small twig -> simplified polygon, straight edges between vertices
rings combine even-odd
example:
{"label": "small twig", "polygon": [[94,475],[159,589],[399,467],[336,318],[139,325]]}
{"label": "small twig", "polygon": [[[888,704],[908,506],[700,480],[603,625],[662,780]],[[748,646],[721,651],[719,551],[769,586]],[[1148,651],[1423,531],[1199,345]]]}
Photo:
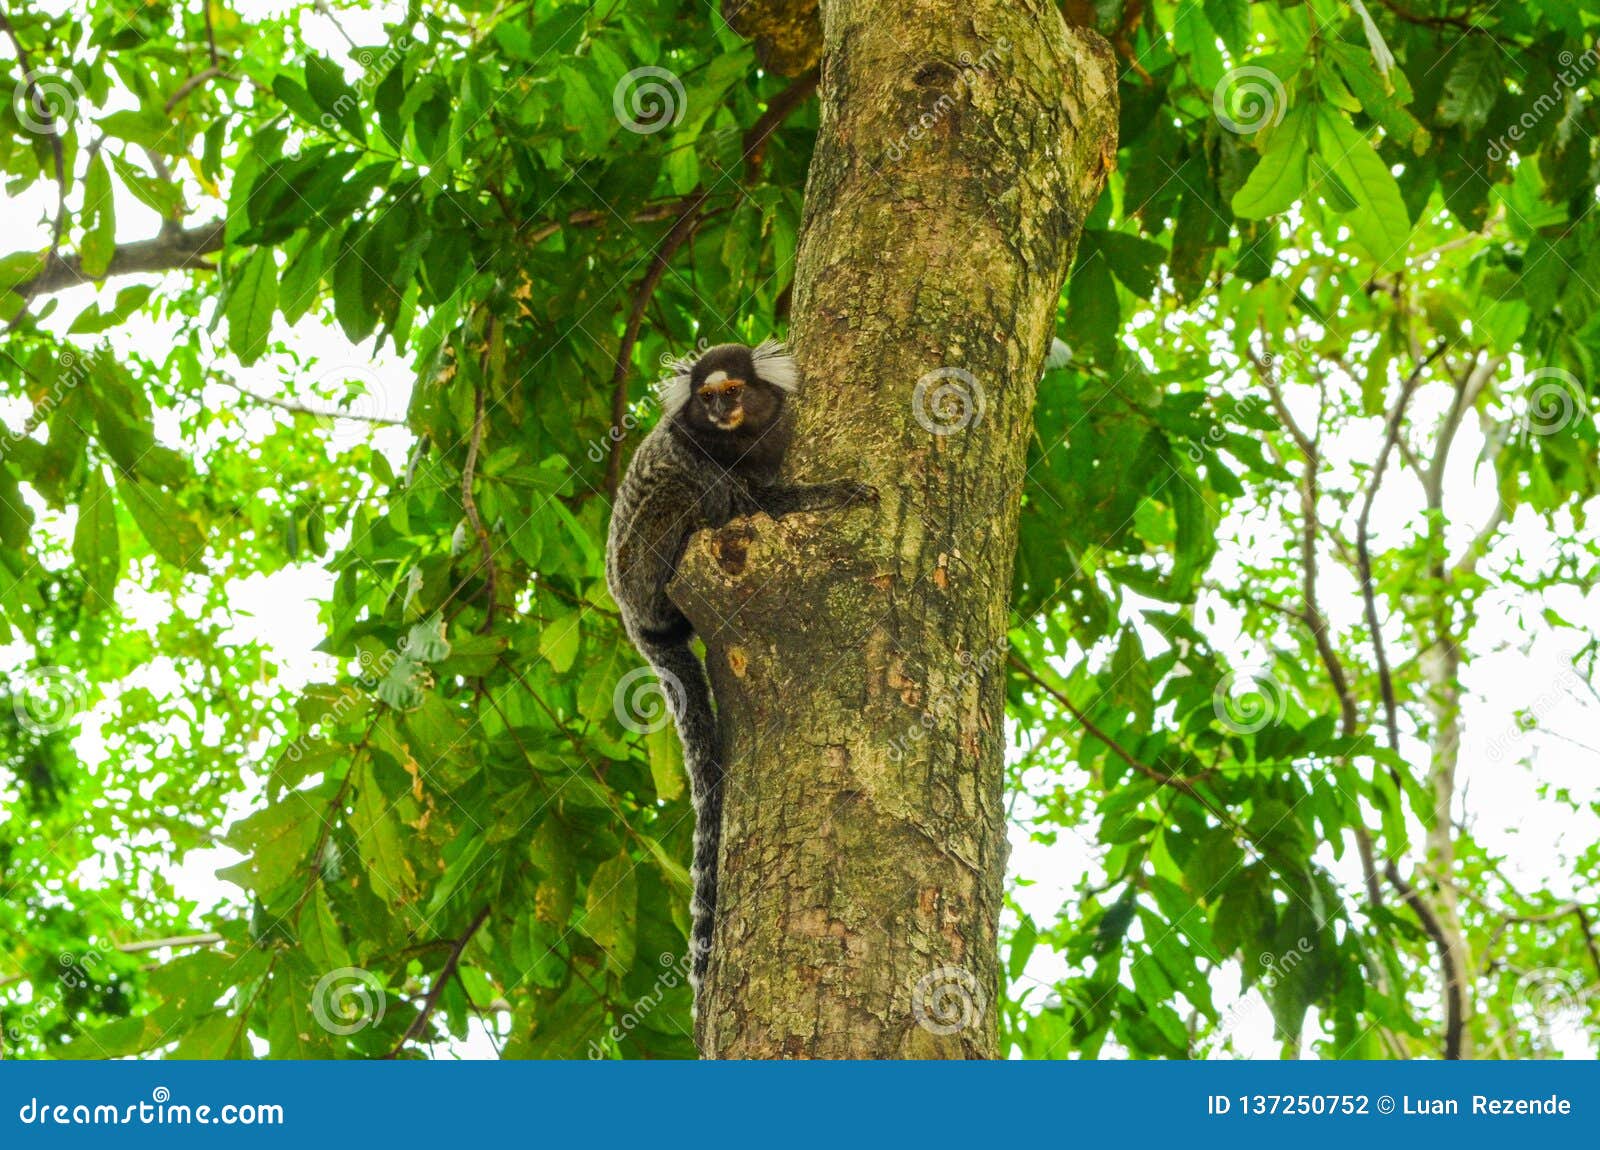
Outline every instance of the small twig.
{"label": "small twig", "polygon": [[205,31],[206,35],[208,55],[210,62],[214,67],[218,62],[218,52],[216,43],[213,19],[210,8],[210,0],[201,0]]}
{"label": "small twig", "polygon": [[1183,776],[1166,773],[1140,760],[1098,726],[1060,690],[1045,680],[1015,654],[1008,657],[1010,665],[1031,682],[1049,695],[1079,723],[1087,733],[1107,746],[1122,761],[1139,772],[1161,784],[1174,787],[1195,797],[1194,784],[1210,776],[1214,771],[1210,769],[1191,776]]}
{"label": "small twig", "polygon": [[1446,1010],[1444,1056],[1448,1061],[1461,1059],[1464,1018],[1461,972],[1457,968],[1454,954],[1440,922],[1432,909],[1416,890],[1404,880],[1394,862],[1390,859],[1385,866],[1385,874],[1417,917],[1434,944],[1440,958]]}
{"label": "small twig", "polygon": [[[492,540],[482,521],[473,492],[478,458],[484,429],[485,409],[483,379],[474,387],[474,419],[461,480],[461,491],[463,504],[469,523],[479,544],[482,555],[480,566],[486,582],[486,606],[484,618],[479,628],[480,633],[486,632],[492,626],[497,596],[496,575]],[[494,336],[494,321],[491,317],[485,336],[485,349],[483,355],[483,369],[486,373]]]}
{"label": "small twig", "polygon": [[420,1038],[437,1007],[444,990],[456,972],[464,950],[490,915],[491,908],[486,906],[472,921],[465,932],[453,944],[449,953],[424,998],[420,1011],[392,1050],[386,1055],[386,1059],[396,1059],[408,1042]]}
{"label": "small twig", "polygon": [[608,496],[614,497],[621,479],[622,432],[627,412],[627,383],[633,351],[646,309],[672,258],[701,222],[700,209],[710,195],[709,188],[691,196],[654,253],[649,268],[634,290],[632,301],[619,345],[611,381],[611,414],[612,422],[605,485]]}
{"label": "small twig", "polygon": [[[182,83],[164,105],[164,113],[169,114],[195,89],[211,79],[224,74],[224,68],[213,64],[213,66],[191,76]],[[204,0],[207,4],[209,21],[209,11],[208,0]]]}
{"label": "small twig", "polygon": [[799,76],[787,87],[770,100],[765,111],[744,135],[742,140],[747,182],[753,180],[758,174],[769,138],[784,121],[815,92],[820,78],[820,67],[814,67]]}
{"label": "small twig", "polygon": [[1378,617],[1370,551],[1370,517],[1392,453],[1400,440],[1405,413],[1426,369],[1445,351],[1449,341],[1441,341],[1414,368],[1405,379],[1387,419],[1385,437],[1373,466],[1356,527],[1356,549],[1365,616],[1374,650],[1389,747],[1398,753],[1400,742],[1395,688]]}

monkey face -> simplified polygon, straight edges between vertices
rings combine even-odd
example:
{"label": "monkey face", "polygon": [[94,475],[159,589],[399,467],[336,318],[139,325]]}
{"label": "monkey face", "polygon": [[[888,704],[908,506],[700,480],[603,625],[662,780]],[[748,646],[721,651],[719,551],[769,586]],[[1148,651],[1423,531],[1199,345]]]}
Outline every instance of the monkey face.
{"label": "monkey face", "polygon": [[738,345],[725,345],[707,352],[694,366],[690,380],[689,419],[702,429],[728,434],[742,432],[746,435],[759,435],[776,417],[782,405],[782,390],[761,377],[759,367],[749,348]]}

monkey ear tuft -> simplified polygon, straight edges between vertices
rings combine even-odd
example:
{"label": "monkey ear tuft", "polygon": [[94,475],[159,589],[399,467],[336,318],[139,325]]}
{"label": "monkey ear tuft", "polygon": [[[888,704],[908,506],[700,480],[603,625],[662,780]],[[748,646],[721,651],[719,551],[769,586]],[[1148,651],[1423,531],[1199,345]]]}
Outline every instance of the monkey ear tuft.
{"label": "monkey ear tuft", "polygon": [[793,392],[799,386],[800,374],[796,362],[784,342],[770,337],[751,351],[758,376],[764,381],[786,392]]}
{"label": "monkey ear tuft", "polygon": [[669,374],[656,383],[655,390],[665,412],[668,416],[675,414],[686,405],[690,397],[692,370],[698,356],[690,355],[667,360],[665,367]]}

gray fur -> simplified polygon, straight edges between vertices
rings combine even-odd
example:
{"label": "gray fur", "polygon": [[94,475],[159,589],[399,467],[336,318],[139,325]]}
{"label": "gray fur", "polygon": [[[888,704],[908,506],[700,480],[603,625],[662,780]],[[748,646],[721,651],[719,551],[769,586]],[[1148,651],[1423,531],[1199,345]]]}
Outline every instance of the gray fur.
{"label": "gray fur", "polygon": [[[799,486],[778,484],[777,477],[790,438],[792,419],[787,400],[801,382],[793,360],[778,341],[767,341],[755,349],[727,344],[671,365],[678,370],[663,389],[664,418],[645,438],[633,456],[614,503],[607,550],[607,578],[627,635],[663,684],[680,735],[696,818],[692,866],[691,980],[698,998],[710,955],[716,913],[724,770],[710,688],[703,664],[691,647],[692,627],[666,592],[691,535],[700,530],[719,527],[735,517],[761,512],[776,516],[796,511],[845,506],[876,499],[872,490],[851,482]],[[726,431],[705,422],[696,389],[716,369],[747,379],[748,409],[767,413]]]}

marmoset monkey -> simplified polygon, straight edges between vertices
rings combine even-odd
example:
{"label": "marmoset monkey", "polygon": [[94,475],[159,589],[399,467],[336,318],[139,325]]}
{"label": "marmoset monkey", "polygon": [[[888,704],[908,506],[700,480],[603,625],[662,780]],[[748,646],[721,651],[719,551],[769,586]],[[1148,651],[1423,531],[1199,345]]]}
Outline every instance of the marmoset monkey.
{"label": "marmoset monkey", "polygon": [[691,982],[697,996],[709,958],[717,899],[717,871],[721,829],[723,768],[709,684],[704,667],[690,645],[694,628],[666,593],[690,537],[699,530],[718,527],[739,516],[763,512],[771,516],[875,501],[876,492],[862,484],[850,481],[800,486],[780,484],[777,477],[792,436],[791,398],[799,383],[798,367],[782,343],[770,339],[755,348],[727,343],[672,363],[675,373],[660,385],[663,417],[634,454],[613,506],[607,550],[607,579],[628,637],[657,674],[678,727],[696,816],[692,866]]}

